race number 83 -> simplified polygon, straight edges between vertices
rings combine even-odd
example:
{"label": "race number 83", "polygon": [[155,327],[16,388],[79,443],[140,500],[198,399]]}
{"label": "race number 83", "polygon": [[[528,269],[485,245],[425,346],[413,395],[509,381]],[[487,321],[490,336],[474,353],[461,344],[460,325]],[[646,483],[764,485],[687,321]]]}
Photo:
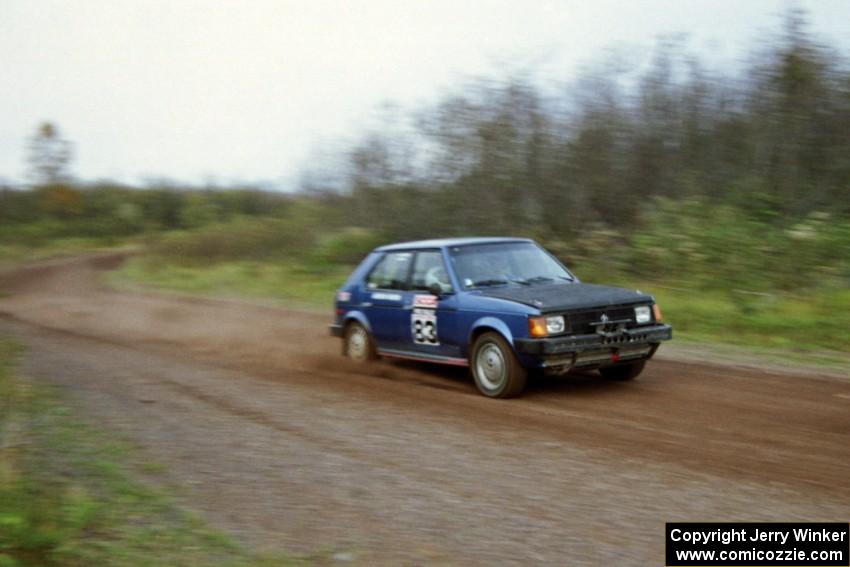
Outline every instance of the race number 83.
{"label": "race number 83", "polygon": [[412,316],[411,326],[414,343],[428,345],[439,345],[437,333],[437,323],[435,311],[428,309],[414,309]]}

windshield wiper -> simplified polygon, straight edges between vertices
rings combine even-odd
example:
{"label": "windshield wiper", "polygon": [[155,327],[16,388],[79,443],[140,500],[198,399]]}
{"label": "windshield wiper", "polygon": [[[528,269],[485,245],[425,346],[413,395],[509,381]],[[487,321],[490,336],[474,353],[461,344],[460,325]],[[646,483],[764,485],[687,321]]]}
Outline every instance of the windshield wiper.
{"label": "windshield wiper", "polygon": [[472,282],[472,287],[485,287],[497,285],[505,285],[509,283],[507,280],[501,279],[483,279],[485,280],[480,280]]}
{"label": "windshield wiper", "polygon": [[532,277],[520,280],[511,280],[517,283],[524,285],[530,285],[534,283],[541,283],[549,281],[553,281],[553,277],[541,276]]}

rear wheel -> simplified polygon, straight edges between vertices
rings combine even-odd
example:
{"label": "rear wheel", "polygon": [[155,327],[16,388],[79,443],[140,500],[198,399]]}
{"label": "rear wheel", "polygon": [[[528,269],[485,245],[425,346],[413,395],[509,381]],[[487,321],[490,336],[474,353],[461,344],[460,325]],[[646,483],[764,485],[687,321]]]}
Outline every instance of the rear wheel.
{"label": "rear wheel", "polygon": [[372,339],[364,326],[355,322],[348,325],[344,336],[343,350],[343,354],[357,362],[364,362],[376,359],[377,357]]}
{"label": "rear wheel", "polygon": [[527,378],[527,371],[520,364],[511,347],[502,336],[494,332],[487,332],[478,337],[473,346],[470,365],[476,385],[481,392],[488,397],[501,398],[509,398],[519,395],[525,387]]}
{"label": "rear wheel", "polygon": [[616,365],[599,368],[599,372],[604,379],[614,381],[627,381],[635,378],[643,371],[646,361],[642,360],[637,362]]}

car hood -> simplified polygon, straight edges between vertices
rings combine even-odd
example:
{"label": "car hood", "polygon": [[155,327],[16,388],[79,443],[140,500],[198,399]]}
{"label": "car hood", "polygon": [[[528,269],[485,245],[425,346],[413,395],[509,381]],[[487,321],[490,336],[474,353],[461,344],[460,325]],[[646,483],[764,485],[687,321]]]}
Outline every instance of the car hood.
{"label": "car hood", "polygon": [[578,283],[564,283],[562,284],[536,285],[521,287],[506,287],[481,290],[481,295],[513,301],[535,307],[545,312],[576,310],[617,305],[627,305],[652,302],[652,296],[638,291],[601,285]]}

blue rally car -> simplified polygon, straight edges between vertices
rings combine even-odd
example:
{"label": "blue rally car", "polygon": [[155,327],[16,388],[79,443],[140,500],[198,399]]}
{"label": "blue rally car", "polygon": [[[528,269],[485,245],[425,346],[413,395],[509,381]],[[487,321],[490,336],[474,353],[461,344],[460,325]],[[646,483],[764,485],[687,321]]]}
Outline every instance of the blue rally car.
{"label": "blue rally car", "polygon": [[528,371],[538,369],[558,374],[575,369],[598,369],[603,378],[625,381],[636,377],[662,341],[672,339],[672,327],[661,323],[661,313],[652,296],[637,291],[582,283],[567,268],[534,241],[517,238],[460,238],[402,243],[378,247],[357,267],[335,297],[335,321],[330,328],[332,335],[343,338],[343,354],[359,362],[386,356],[470,367],[477,388],[486,396],[504,398],[518,395],[525,386]]}

